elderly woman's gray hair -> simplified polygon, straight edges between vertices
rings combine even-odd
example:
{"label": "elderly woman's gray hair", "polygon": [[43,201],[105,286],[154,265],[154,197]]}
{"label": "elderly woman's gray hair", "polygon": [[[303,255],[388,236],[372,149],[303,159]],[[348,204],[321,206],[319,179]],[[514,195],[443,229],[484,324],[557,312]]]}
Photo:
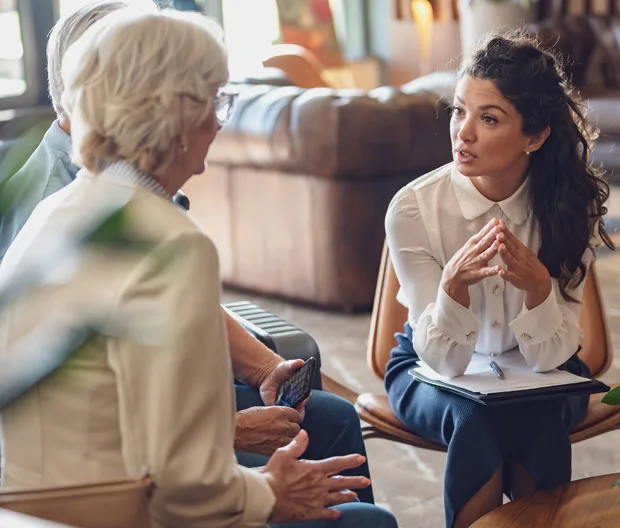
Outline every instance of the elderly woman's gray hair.
{"label": "elderly woman's gray hair", "polygon": [[63,58],[68,47],[72,44],[93,24],[108,14],[121,8],[128,7],[125,1],[98,1],[92,2],[59,19],[50,33],[47,44],[47,61],[49,94],[54,108],[59,119],[68,117],[61,104],[61,98],[64,88],[61,73],[61,69]]}
{"label": "elderly woman's gray hair", "polygon": [[151,174],[159,168],[168,166],[177,151],[179,136],[201,124],[212,110],[217,89],[228,81],[228,70],[222,30],[214,21],[198,13],[167,10],[153,12],[128,8],[108,15],[94,25],[68,50],[63,62],[62,75],[65,88],[61,103],[71,118],[74,162],[96,172],[107,162],[125,160],[143,172]]}

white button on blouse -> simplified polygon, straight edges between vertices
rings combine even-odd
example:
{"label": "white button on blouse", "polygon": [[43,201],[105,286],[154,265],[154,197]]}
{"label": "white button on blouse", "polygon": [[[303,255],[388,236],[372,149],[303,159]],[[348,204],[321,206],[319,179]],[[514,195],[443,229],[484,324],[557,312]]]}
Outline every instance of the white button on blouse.
{"label": "white button on blouse", "polygon": [[[577,349],[581,335],[578,319],[580,304],[567,302],[560,296],[557,280],[552,278],[552,292],[543,303],[531,310],[524,306],[524,292],[496,276],[487,278],[469,288],[470,306],[466,308],[449,297],[440,286],[442,270],[451,257],[492,218],[503,218],[511,232],[535,253],[539,250],[540,239],[537,223],[530,213],[527,181],[508,199],[495,203],[483,196],[468,178],[458,173],[451,163],[413,181],[399,191],[390,204],[386,218],[386,233],[393,264],[401,286],[398,298],[409,310],[408,320],[414,332],[413,346],[420,357],[434,370],[448,376],[463,375],[474,351],[495,356],[518,346],[530,366],[537,371],[550,370],[564,363]],[[568,293],[581,300],[583,283]],[[584,256],[584,264],[589,265],[593,253],[588,249]],[[502,264],[498,254],[488,265]]]}

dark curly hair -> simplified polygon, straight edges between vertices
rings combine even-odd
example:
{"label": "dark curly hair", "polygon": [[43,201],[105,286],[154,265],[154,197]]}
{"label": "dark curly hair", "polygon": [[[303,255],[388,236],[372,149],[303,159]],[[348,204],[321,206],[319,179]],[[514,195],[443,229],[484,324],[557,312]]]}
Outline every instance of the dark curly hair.
{"label": "dark curly hair", "polygon": [[568,301],[575,301],[567,291],[577,286],[585,279],[587,269],[582,260],[585,251],[592,246],[592,241],[598,238],[610,249],[616,248],[604,227],[603,218],[607,211],[604,205],[609,196],[609,187],[604,178],[604,171],[592,165],[590,159],[592,144],[598,133],[586,119],[584,106],[568,82],[557,59],[551,51],[543,50],[533,38],[521,32],[502,37],[492,36],[460,67],[459,78],[465,75],[473,78],[492,81],[506,100],[512,103],[522,117],[524,135],[535,135],[550,127],[550,134],[542,147],[530,155],[530,203],[540,230],[541,242],[538,256],[553,278],[557,278],[562,296]]}

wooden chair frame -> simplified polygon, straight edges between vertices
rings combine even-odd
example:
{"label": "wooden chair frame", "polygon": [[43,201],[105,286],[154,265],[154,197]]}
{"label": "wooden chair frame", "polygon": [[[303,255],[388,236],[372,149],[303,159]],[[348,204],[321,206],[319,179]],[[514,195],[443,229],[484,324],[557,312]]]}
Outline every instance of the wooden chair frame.
{"label": "wooden chair frame", "polygon": [[30,516],[69,526],[79,526],[85,528],[147,528],[151,526],[149,503],[155,486],[151,478],[145,477],[141,479],[131,479],[76,485],[18,489],[0,488],[0,509]]}

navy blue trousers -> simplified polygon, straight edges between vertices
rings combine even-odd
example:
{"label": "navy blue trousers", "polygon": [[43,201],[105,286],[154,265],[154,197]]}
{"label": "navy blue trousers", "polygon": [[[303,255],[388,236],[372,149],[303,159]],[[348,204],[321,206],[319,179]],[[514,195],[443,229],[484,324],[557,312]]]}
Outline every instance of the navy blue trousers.
{"label": "navy blue trousers", "polygon": [[397,521],[391,513],[383,509],[373,505],[358,502],[354,502],[333,507],[341,512],[341,517],[335,521],[310,521],[288,524],[269,524],[270,528],[398,528]]}
{"label": "navy blue trousers", "polygon": [[[509,497],[510,467],[519,462],[534,478],[537,489],[544,489],[571,481],[571,447],[569,435],[586,414],[590,396],[571,396],[493,407],[488,407],[445,390],[415,380],[407,372],[415,366],[418,357],[412,346],[412,330],[407,322],[404,333],[395,334],[398,344],[392,351],[385,378],[385,384],[392,410],[410,430],[425,438],[447,446],[447,460],[444,481],[444,502],[446,526],[452,528],[456,515],[499,468],[504,467],[504,491]],[[589,368],[575,355],[562,367],[576,374],[589,377]]]}
{"label": "navy blue trousers", "polygon": [[[301,426],[309,434],[309,446],[302,458],[314,460],[357,453],[367,457],[361,430],[359,417],[353,405],[338,396],[322,391],[314,390],[305,410],[305,418]],[[264,405],[259,393],[256,389],[243,385],[235,384],[237,411],[252,407]],[[239,463],[247,467],[257,467],[266,465],[268,457],[264,455],[242,452],[236,452]],[[362,476],[370,478],[368,462],[364,462],[360,467],[342,472],[343,475]],[[372,487],[359,490],[355,490],[361,502],[373,504],[374,500]]]}

